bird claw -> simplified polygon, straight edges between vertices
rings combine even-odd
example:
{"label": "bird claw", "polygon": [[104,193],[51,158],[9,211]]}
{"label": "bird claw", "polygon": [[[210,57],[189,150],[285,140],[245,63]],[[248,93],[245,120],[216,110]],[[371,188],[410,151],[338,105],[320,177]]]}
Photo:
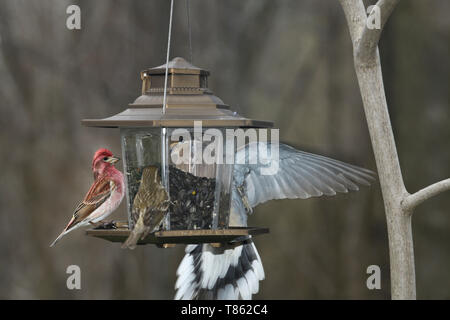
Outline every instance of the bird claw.
{"label": "bird claw", "polygon": [[239,194],[240,195],[245,209],[247,213],[249,213],[253,212],[253,210],[245,193],[243,186],[239,186],[241,187],[237,187],[237,190]]}
{"label": "bird claw", "polygon": [[95,225],[94,229],[96,230],[101,229],[117,229],[117,226],[115,221],[101,221],[97,223],[95,223],[97,224],[91,223]]}

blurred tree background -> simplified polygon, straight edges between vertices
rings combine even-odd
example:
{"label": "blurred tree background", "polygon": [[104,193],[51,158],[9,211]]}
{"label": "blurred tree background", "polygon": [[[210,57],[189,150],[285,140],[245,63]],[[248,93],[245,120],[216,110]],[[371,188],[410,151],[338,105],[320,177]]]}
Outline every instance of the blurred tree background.
{"label": "blurred tree background", "polygon": [[[133,251],[122,250],[119,245],[85,236],[81,229],[71,233],[53,248],[48,247],[64,226],[91,183],[90,163],[93,152],[101,146],[120,154],[119,130],[87,128],[79,125],[82,118],[102,118],[120,112],[140,94],[139,72],[145,68],[164,64],[170,2],[166,0],[108,0],[86,1],[28,0],[0,0],[0,231],[0,298],[15,299],[83,298],[88,299],[171,299],[174,295],[175,271],[184,254],[182,245],[169,250],[146,245]],[[190,0],[193,48],[193,64],[211,71],[210,88],[239,113],[252,118],[274,120],[283,141],[305,150],[329,156],[375,170],[375,165],[354,70],[351,45],[344,14],[337,1],[318,0],[273,0],[221,1]],[[274,201],[258,207],[249,222],[252,226],[269,226],[272,233],[255,239],[267,276],[256,299],[385,299],[390,297],[388,247],[384,210],[378,181],[370,188],[363,188],[360,192],[322,199]],[[380,47],[389,107],[406,185],[411,192],[450,175],[450,115],[449,111],[450,89],[450,2],[442,0],[409,0],[400,3],[385,30]],[[418,208],[413,219],[418,293],[418,298],[450,298],[450,196],[445,193]],[[171,57],[182,56],[189,59],[188,33],[185,1],[175,0]],[[66,28],[66,7],[77,3],[81,8],[82,30],[72,31]],[[66,267],[72,264],[80,265],[82,274],[82,290],[66,289]],[[366,286],[366,268],[373,264],[380,265],[382,273],[382,289],[369,291]],[[124,219],[126,209],[123,203],[113,218]]]}

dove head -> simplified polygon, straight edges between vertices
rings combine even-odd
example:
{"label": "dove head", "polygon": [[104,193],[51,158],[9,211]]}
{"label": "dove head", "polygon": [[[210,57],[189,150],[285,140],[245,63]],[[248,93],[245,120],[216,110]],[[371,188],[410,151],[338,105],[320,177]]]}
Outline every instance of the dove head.
{"label": "dove head", "polygon": [[113,153],[107,149],[103,148],[100,148],[95,152],[92,163],[92,169],[95,175],[97,175],[114,168],[114,164],[120,160],[120,158],[116,157],[114,157]]}

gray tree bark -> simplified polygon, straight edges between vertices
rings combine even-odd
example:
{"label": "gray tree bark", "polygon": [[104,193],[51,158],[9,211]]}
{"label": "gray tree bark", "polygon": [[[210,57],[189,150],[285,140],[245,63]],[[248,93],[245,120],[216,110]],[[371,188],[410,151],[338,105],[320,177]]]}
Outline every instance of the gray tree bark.
{"label": "gray tree bark", "polygon": [[[450,190],[450,178],[434,184],[413,194],[408,193],[404,184],[388,110],[382,75],[378,44],[382,31],[392,12],[400,0],[379,0],[376,5],[380,11],[380,28],[368,29],[366,10],[362,0],[339,0],[346,16],[353,45],[354,63],[375,158],[383,197],[388,230],[390,261],[391,285],[391,299],[416,299],[414,256],[411,219],[414,208],[425,200],[446,190]],[[368,15],[376,14],[376,10],[372,10]]]}

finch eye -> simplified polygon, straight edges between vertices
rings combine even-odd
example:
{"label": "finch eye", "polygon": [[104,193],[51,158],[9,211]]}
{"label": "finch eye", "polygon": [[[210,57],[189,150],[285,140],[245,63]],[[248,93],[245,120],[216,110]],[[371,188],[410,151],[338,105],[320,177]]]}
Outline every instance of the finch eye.
{"label": "finch eye", "polygon": [[108,160],[108,157],[104,157],[103,160],[106,161]]}

